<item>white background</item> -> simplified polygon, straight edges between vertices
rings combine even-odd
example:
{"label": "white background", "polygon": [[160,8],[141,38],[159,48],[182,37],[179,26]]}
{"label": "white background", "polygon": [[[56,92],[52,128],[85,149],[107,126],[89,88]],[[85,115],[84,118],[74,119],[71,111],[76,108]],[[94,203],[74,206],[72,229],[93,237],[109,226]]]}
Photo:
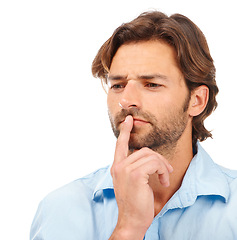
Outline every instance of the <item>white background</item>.
{"label": "white background", "polygon": [[99,80],[93,78],[90,71],[91,63],[99,48],[110,36],[115,28],[124,22],[130,21],[143,11],[158,9],[168,14],[181,13],[189,17],[199,26],[206,36],[217,70],[217,81],[220,91],[218,98],[219,106],[215,113],[206,121],[206,127],[213,130],[214,139],[205,141],[203,145],[217,163],[227,167],[237,169],[237,160],[235,152],[237,131],[236,96],[237,83],[236,74],[237,63],[236,58],[237,53],[236,2],[228,0],[222,1],[181,1],[155,0],[137,1],[121,0],[117,1],[107,0],[96,1],[48,0],[23,0],[19,1],[3,0],[0,4],[0,227],[0,239],[28,239],[30,226],[39,202],[44,196],[53,190],[112,162],[115,142],[107,115],[106,95],[102,89]]}

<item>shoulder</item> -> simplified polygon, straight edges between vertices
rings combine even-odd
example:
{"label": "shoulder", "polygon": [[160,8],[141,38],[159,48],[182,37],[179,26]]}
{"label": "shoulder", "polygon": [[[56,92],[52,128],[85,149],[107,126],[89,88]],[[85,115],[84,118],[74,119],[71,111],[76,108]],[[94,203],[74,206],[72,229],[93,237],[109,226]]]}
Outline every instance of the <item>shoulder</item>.
{"label": "shoulder", "polygon": [[[40,203],[31,226],[31,239],[80,239],[80,236],[84,236],[86,230],[83,226],[86,224],[93,228],[93,221],[92,217],[94,213],[95,209],[93,201],[93,194],[98,184],[109,171],[109,167],[102,168],[82,178],[76,180],[48,194]],[[88,237],[88,239],[95,239],[92,237]],[[92,235],[93,231],[89,234]]]}
{"label": "shoulder", "polygon": [[95,189],[97,185],[109,170],[109,166],[108,166],[104,168],[101,168],[85,176],[67,184],[55,190],[47,195],[43,200],[43,201],[47,202],[64,201],[66,197],[67,201],[74,200],[83,200],[83,198],[88,198],[92,199],[92,196]]}
{"label": "shoulder", "polygon": [[226,179],[228,182],[230,186],[237,186],[237,170],[234,170],[226,168],[220,165],[216,164],[216,166],[220,171]]}
{"label": "shoulder", "polygon": [[197,145],[198,149],[198,152],[196,156],[196,160],[198,159],[199,167],[203,167],[203,171],[201,171],[201,175],[199,177],[205,178],[207,183],[211,182],[213,186],[216,185],[219,189],[221,184],[222,187],[228,188],[230,187],[230,188],[234,187],[233,190],[237,184],[237,170],[233,170],[229,169],[217,164],[209,155],[204,149],[198,141]]}
{"label": "shoulder", "polygon": [[[236,229],[237,217],[237,208],[236,204],[237,200],[237,170],[234,170],[228,169],[218,165],[219,168],[225,177],[229,185],[229,197],[227,201],[227,206],[225,213],[225,215],[229,216],[231,224],[234,224]],[[236,235],[237,233],[235,229]]]}

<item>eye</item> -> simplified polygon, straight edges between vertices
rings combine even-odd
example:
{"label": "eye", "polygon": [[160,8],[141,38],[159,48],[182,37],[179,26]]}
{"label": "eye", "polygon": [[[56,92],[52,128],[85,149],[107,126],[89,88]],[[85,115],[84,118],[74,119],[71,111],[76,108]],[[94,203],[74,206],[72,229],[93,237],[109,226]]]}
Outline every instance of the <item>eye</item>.
{"label": "eye", "polygon": [[123,87],[122,84],[115,84],[111,86],[111,89],[118,89]]}
{"label": "eye", "polygon": [[125,84],[113,84],[110,86],[110,90],[111,89],[115,91],[121,91],[125,86]]}
{"label": "eye", "polygon": [[148,83],[144,86],[151,89],[155,89],[161,87],[162,85],[155,83]]}

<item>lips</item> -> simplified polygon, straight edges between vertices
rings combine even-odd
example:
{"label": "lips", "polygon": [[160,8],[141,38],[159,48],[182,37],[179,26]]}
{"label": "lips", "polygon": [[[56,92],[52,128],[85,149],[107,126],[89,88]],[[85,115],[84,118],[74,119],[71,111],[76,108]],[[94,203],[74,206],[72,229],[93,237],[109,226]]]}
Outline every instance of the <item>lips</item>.
{"label": "lips", "polygon": [[134,122],[136,121],[137,122],[146,123],[150,123],[148,121],[141,119],[137,118],[133,118]]}
{"label": "lips", "polygon": [[[148,123],[149,123],[149,122],[143,119],[139,118],[133,117],[133,125],[142,125]],[[119,122],[119,124],[123,123],[125,119],[123,119],[123,120]]]}
{"label": "lips", "polygon": [[148,123],[152,125],[153,125],[153,121],[152,120],[154,117],[150,114],[139,109],[135,108],[130,108],[132,109],[123,109],[118,113],[115,115],[114,120],[114,124],[117,128],[123,123],[125,119],[128,115],[132,116],[133,120],[133,124],[138,126],[141,125],[141,126],[146,124]]}
{"label": "lips", "polygon": [[[135,122],[140,123],[150,123],[148,121],[141,119],[134,117],[136,118],[133,117],[134,124]],[[123,120],[119,122],[119,124],[123,123],[125,120],[124,118]]]}

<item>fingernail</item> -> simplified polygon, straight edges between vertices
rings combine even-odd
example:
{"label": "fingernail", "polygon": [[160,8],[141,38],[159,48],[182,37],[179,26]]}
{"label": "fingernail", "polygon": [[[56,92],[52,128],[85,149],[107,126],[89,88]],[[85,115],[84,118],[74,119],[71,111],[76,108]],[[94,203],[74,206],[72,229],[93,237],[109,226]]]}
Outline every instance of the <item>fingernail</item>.
{"label": "fingernail", "polygon": [[169,181],[164,184],[165,187],[169,187],[170,186],[170,182]]}
{"label": "fingernail", "polygon": [[131,115],[128,115],[125,119],[125,121],[123,122],[127,123],[128,121],[128,117]]}

